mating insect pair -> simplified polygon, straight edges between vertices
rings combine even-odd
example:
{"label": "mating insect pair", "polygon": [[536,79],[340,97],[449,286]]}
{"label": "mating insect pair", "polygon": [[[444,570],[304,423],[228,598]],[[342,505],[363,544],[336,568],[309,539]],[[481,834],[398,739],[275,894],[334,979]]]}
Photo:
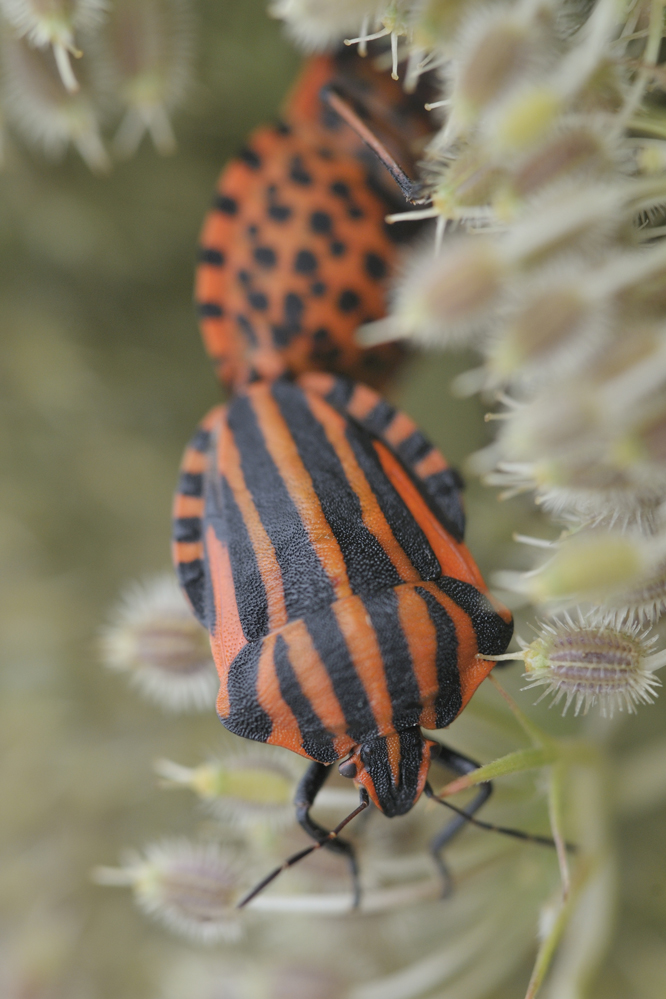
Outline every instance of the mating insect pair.
{"label": "mating insect pair", "polygon": [[[223,382],[233,390],[230,403],[207,414],[185,453],[175,505],[174,554],[178,575],[198,618],[208,630],[220,678],[218,712],[225,727],[240,736],[285,747],[313,761],[295,795],[297,818],[316,844],[287,860],[284,868],[323,844],[349,858],[358,900],[358,879],[352,846],[337,835],[352,817],[372,803],[390,818],[408,812],[428,786],[428,769],[434,756],[460,774],[477,764],[423,737],[422,729],[443,729],[456,718],[495,663],[482,658],[503,653],[512,635],[511,613],[491,598],[463,539],[464,523],[459,476],[405,414],[388,405],[367,383],[380,387],[402,357],[396,344],[364,351],[353,342],[357,325],[385,314],[386,278],[396,266],[395,231],[383,222],[400,195],[383,167],[320,93],[325,85],[344,106],[371,118],[374,132],[404,160],[429,133],[422,99],[406,97],[399,87],[351,55],[311,59],[288,105],[285,124],[257,131],[244,151],[222,173],[213,208],[204,225],[196,294],[205,343]],[[360,806],[331,833],[318,825],[308,813],[333,764],[360,789]],[[469,818],[462,813],[432,843],[435,856]],[[487,799],[491,785],[483,785],[467,812],[470,816]],[[243,900],[243,905],[279,873],[280,867]]]}

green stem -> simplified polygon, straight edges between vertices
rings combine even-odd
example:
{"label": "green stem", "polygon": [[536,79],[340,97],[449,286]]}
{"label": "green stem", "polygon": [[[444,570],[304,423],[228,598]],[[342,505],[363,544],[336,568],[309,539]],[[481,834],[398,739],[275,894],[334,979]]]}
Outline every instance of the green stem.
{"label": "green stem", "polygon": [[535,999],[549,969],[556,951],[569,920],[573,906],[579,897],[592,872],[593,866],[588,862],[580,867],[572,890],[567,899],[562,901],[551,928],[540,945],[525,999]]}
{"label": "green stem", "polygon": [[538,747],[516,751],[478,768],[470,773],[451,782],[438,792],[438,796],[447,796],[472,787],[480,783],[513,773],[518,773],[552,764],[558,760],[558,749],[554,744],[546,747]]}
{"label": "green stem", "polygon": [[638,110],[640,111],[628,120],[627,124],[628,128],[648,134],[658,138],[666,139],[666,116],[656,109]]}
{"label": "green stem", "polygon": [[565,764],[561,761],[552,765],[549,783],[549,793],[548,797],[550,825],[555,843],[562,882],[562,893],[564,902],[568,898],[570,890],[570,876],[564,837],[562,832],[563,820],[563,805],[566,770]]}
{"label": "green stem", "polygon": [[503,688],[495,676],[491,673],[488,678],[506,702],[517,721],[523,730],[536,746],[555,746],[555,742],[532,722],[522,711],[510,695]]}

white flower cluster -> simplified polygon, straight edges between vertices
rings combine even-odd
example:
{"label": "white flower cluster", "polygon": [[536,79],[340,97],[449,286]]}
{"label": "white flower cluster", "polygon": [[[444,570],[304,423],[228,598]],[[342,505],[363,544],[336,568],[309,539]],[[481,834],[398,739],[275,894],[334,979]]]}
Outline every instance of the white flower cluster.
{"label": "white flower cluster", "polygon": [[29,143],[56,159],[72,144],[93,171],[107,171],[112,162],[103,137],[104,129],[117,126],[112,149],[118,157],[133,155],[146,132],[160,153],[171,153],[176,147],[169,114],[182,103],[188,89],[192,56],[192,33],[190,0],[0,0],[0,40],[2,52],[2,81],[0,105],[9,124]]}
{"label": "white flower cluster", "polygon": [[[656,623],[666,606],[666,246],[661,242],[666,191],[666,117],[658,100],[664,73],[659,61],[665,21],[663,0],[603,0],[579,6],[562,0],[516,0],[482,6],[443,0],[355,5],[360,39],[391,34],[394,62],[408,90],[421,71],[435,67],[441,84],[443,123],[426,153],[422,168],[430,204],[399,218],[436,218],[436,237],[408,260],[388,317],[361,330],[364,343],[407,337],[427,346],[476,346],[484,364],[457,380],[461,392],[482,391],[504,405],[496,442],[472,458],[472,467],[507,497],[526,492],[565,527],[544,563],[528,574],[502,572],[498,583],[521,594],[549,614],[579,606],[576,621],[560,613],[550,622],[561,640],[580,644],[581,628],[601,655],[580,672],[575,690],[554,659],[527,657],[530,680],[540,679],[584,711],[597,699],[604,711],[650,698],[661,659],[646,650],[613,668],[620,647],[634,648],[635,629]],[[309,46],[338,43],[351,28],[353,14],[347,5],[310,0],[281,0],[273,8]]]}

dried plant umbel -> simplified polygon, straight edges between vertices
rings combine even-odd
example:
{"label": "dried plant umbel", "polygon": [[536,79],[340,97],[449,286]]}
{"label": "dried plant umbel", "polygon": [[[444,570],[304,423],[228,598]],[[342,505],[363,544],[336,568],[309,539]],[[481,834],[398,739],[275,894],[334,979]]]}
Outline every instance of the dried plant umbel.
{"label": "dried plant umbel", "polygon": [[666,388],[666,312],[656,290],[663,283],[665,255],[658,219],[666,190],[663,149],[656,138],[663,12],[661,3],[620,5],[604,0],[578,12],[570,5],[533,0],[471,10],[435,2],[409,6],[410,37],[425,38],[440,67],[445,122],[425,155],[424,173],[430,188],[431,206],[399,218],[431,216],[437,220],[438,240],[407,259],[389,317],[360,330],[363,343],[406,337],[430,346],[476,346],[484,365],[458,379],[460,392],[505,393],[496,442],[472,459],[471,467],[509,496],[532,491],[539,505],[565,524],[570,541],[561,543],[544,565],[522,575],[503,572],[496,581],[537,603],[571,607],[584,600],[586,615],[597,621],[610,613],[620,628],[642,618],[656,624],[660,614],[659,573],[663,558],[663,505],[666,495],[664,392]]}

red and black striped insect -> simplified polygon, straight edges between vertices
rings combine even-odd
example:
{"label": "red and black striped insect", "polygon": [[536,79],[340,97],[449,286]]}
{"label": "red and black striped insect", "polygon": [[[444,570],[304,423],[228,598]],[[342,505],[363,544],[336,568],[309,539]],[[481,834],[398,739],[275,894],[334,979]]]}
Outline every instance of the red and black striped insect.
{"label": "red and black striped insect", "polygon": [[[492,599],[465,544],[460,478],[411,420],[354,377],[381,382],[400,358],[394,347],[364,352],[352,342],[357,323],[384,314],[386,275],[395,266],[395,250],[382,221],[395,196],[378,176],[377,161],[318,95],[322,84],[344,85],[364,112],[378,103],[385,123],[403,119],[402,146],[426,134],[419,112],[408,114],[400,87],[387,102],[384,77],[375,89],[365,70],[350,74],[348,57],[312,59],[287,110],[287,127],[256,132],[249,147],[222,175],[213,211],[205,222],[197,291],[205,342],[223,380],[235,389],[230,402],[209,412],[185,453],[175,505],[174,558],[180,580],[200,621],[207,627],[220,678],[218,713],[225,727],[243,737],[285,747],[313,761],[296,793],[297,818],[317,843],[347,855],[357,876],[352,847],[336,835],[351,816],[330,834],[308,812],[334,764],[360,788],[362,810],[371,802],[389,818],[407,813],[428,788],[428,768],[437,751],[451,769],[466,773],[477,764],[424,738],[421,729],[443,729],[457,717],[494,664],[482,657],[504,653],[513,632],[510,611]],[[432,844],[435,855],[467,819],[459,815]],[[491,792],[485,784],[469,808],[471,816]],[[244,902],[279,873],[274,871]]]}

